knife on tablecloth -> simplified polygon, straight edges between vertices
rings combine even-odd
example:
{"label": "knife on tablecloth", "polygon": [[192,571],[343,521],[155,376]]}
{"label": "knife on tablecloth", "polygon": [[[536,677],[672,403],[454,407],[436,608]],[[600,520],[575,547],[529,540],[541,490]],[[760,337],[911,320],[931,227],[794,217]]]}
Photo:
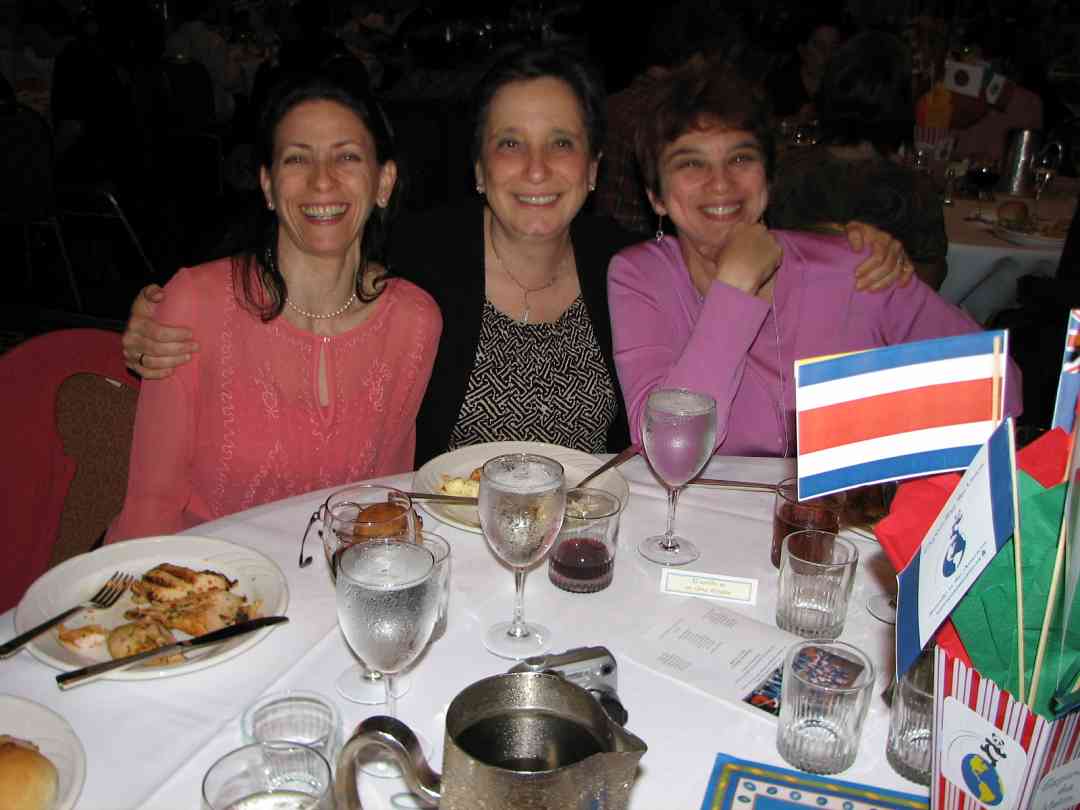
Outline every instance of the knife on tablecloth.
{"label": "knife on tablecloth", "polygon": [[141,661],[169,654],[175,651],[224,642],[232,638],[266,627],[290,621],[287,616],[268,616],[254,619],[239,623],[195,637],[110,661],[95,664],[56,676],[57,685],[62,690],[85,683],[109,672],[130,666]]}

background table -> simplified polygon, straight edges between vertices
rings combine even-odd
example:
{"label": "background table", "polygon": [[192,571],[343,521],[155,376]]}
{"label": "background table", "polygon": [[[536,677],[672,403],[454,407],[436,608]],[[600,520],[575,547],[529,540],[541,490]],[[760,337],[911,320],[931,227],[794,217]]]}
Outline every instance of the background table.
{"label": "background table", "polygon": [[[263,692],[291,688],[315,689],[331,697],[341,710],[346,738],[359,721],[381,709],[350,703],[336,694],[334,680],[354,659],[337,627],[333,588],[313,532],[315,565],[297,568],[298,542],[310,516],[330,490],[269,504],[198,527],[192,534],[217,537],[257,548],[279,564],[289,583],[291,620],[241,657],[190,675],[150,682],[100,681],[61,693],[54,683],[56,672],[25,652],[0,664],[3,691],[52,707],[70,722],[87,751],[87,778],[79,810],[198,807],[201,777],[216,758],[241,744],[239,716]],[[630,804],[636,810],[699,808],[717,751],[782,765],[775,746],[775,725],[639,665],[621,650],[618,637],[646,629],[682,598],[659,594],[660,568],[642,559],[634,550],[641,539],[664,528],[666,496],[640,457],[620,467],[631,484],[631,499],[622,517],[614,583],[596,594],[569,594],[550,585],[545,566],[531,571],[526,584],[526,616],[545,622],[554,632],[554,649],[601,644],[610,648],[619,663],[618,692],[629,713],[628,728],[648,744]],[[488,624],[511,617],[514,576],[496,561],[481,536],[445,526],[425,515],[425,526],[442,534],[452,545],[452,588],[446,633],[429,647],[412,671],[413,687],[398,703],[400,717],[432,742],[435,764],[441,761],[443,713],[453,697],[472,681],[508,670],[512,662],[491,656],[480,639]],[[772,624],[775,609],[776,574],[770,563],[772,494],[690,487],[680,500],[678,526],[702,548],[702,557],[692,569],[760,579],[757,607],[733,609]],[[881,695],[892,678],[892,628],[873,619],[865,608],[868,597],[886,590],[892,573],[876,542],[859,540],[860,561],[848,622],[841,638],[867,651],[877,667],[874,697],[856,764],[840,777],[925,794],[925,790],[895,775],[883,753],[889,713]],[[716,458],[707,471],[712,477],[774,482],[788,474],[790,460]],[[397,780],[365,779],[366,808],[389,808],[388,797],[402,786]],[[0,639],[11,637],[14,610],[0,616]],[[387,479],[407,487],[410,475]]]}
{"label": "background table", "polygon": [[[963,308],[979,323],[986,324],[997,313],[1016,304],[1016,282],[1020,277],[1031,274],[1053,277],[1056,273],[1063,246],[1051,249],[1033,248],[1015,245],[995,235],[991,224],[968,219],[981,207],[983,215],[996,216],[997,205],[1009,198],[999,194],[997,201],[978,203],[974,200],[956,199],[953,206],[944,207],[946,228],[949,244],[947,257],[948,272],[939,292],[947,300]],[[1048,218],[1071,217],[1076,207],[1076,196],[1051,196],[1040,202],[1040,214]],[[1029,210],[1034,201],[1027,199]]]}

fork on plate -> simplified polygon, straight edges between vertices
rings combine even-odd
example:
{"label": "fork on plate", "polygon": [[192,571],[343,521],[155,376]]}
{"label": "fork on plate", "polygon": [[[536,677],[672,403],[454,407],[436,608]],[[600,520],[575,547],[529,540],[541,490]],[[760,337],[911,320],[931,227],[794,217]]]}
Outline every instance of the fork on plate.
{"label": "fork on plate", "polygon": [[70,616],[82,610],[90,608],[99,608],[106,609],[112,607],[136,580],[134,576],[117,570],[90,599],[75,606],[17,636],[0,646],[0,658],[5,658],[12,655],[28,642],[42,633],[63,621]]}

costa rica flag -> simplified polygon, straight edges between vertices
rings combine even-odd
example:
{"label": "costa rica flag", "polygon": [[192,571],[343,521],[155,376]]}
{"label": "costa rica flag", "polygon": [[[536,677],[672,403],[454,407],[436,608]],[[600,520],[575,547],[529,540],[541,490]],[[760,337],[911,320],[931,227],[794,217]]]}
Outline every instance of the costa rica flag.
{"label": "costa rica flag", "polygon": [[799,498],[804,499],[859,486],[966,468],[1001,420],[1005,394],[1005,370],[1008,347],[1008,331],[996,330],[884,347],[856,353],[797,361],[795,368]]}

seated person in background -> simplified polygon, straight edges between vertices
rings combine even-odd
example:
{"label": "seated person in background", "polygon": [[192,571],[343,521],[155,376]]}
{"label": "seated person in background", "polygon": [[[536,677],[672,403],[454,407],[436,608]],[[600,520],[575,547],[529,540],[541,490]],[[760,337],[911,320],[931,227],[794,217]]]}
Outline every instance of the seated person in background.
{"label": "seated person in background", "polygon": [[[618,253],[611,263],[608,279],[616,366],[630,421],[632,438],[639,441],[648,394],[657,387],[685,387],[715,397],[718,418],[717,449],[723,455],[791,456],[795,451],[793,363],[798,359],[977,331],[979,326],[917,279],[877,295],[857,291],[853,269],[862,259],[841,236],[768,230],[761,222],[769,197],[768,183],[774,150],[767,114],[748,85],[738,76],[693,68],[672,74],[640,134],[639,157],[651,203],[658,214],[669,216],[678,230],[677,236],[639,244]],[[1007,414],[1020,411],[1020,380],[1014,365],[1009,366]]]}
{"label": "seated person in background", "polygon": [[333,73],[305,75],[277,86],[260,116],[256,147],[266,204],[256,242],[234,256],[178,272],[169,284],[161,315],[197,327],[202,351],[167,379],[145,382],[139,397],[127,493],[122,511],[108,533],[108,541],[172,532],[262,503],[312,490],[412,469],[415,439],[415,418],[431,372],[441,328],[439,310],[429,295],[402,279],[388,279],[378,263],[396,179],[392,136],[374,100]]}
{"label": "seated person in background", "polygon": [[803,123],[817,119],[815,101],[826,65],[833,51],[841,41],[842,35],[840,22],[833,16],[807,16],[796,24],[792,36],[792,53],[765,78],[765,86],[774,114],[781,119],[793,119]]}
{"label": "seated person in background", "polygon": [[852,38],[835,52],[826,69],[819,97],[821,141],[817,145],[786,150],[778,160],[766,218],[771,227],[792,230],[814,229],[827,222],[845,222],[853,219],[875,225],[900,240],[915,266],[915,273],[935,291],[945,278],[948,245],[940,197],[929,176],[901,165],[900,146],[910,142],[914,123],[910,60],[907,46],[898,38],[884,32],[864,32]]}
{"label": "seated person in background", "polygon": [[242,90],[242,76],[239,68],[232,60],[228,45],[222,35],[209,25],[216,15],[209,0],[184,0],[175,7],[175,16],[181,21],[166,40],[166,53],[172,57],[181,56],[199,63],[207,70],[213,86],[214,96],[215,116],[218,122],[226,122],[232,119],[236,106],[234,93]]}
{"label": "seated person in background", "polygon": [[[1043,129],[1043,103],[1038,95],[1016,83],[1005,68],[1010,56],[1009,49],[1015,46],[1015,31],[1002,31],[997,20],[985,18],[968,25],[966,35],[961,38],[967,43],[962,50],[963,63],[985,66],[988,73],[977,95],[968,95],[950,90],[941,80],[919,99],[917,108],[921,125],[937,129],[946,129],[955,142],[951,157],[959,159],[982,155],[998,162],[1004,157],[1009,129]],[[990,78],[1000,73],[999,82]]]}

